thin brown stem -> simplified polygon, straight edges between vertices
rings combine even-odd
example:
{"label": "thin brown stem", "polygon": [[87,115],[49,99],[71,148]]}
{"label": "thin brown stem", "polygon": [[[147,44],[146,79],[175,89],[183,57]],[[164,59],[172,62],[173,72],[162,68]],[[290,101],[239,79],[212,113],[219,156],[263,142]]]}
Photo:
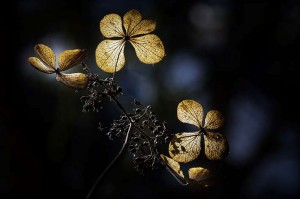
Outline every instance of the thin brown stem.
{"label": "thin brown stem", "polygon": [[132,124],[131,122],[129,125],[129,126],[128,130],[126,134],[125,140],[122,147],[119,152],[115,157],[105,169],[98,178],[90,190],[87,196],[86,195],[86,199],[89,199],[97,186],[101,180],[109,170],[119,158],[124,151],[125,148],[128,142],[128,138],[131,130]]}
{"label": "thin brown stem", "polygon": [[134,123],[131,118],[128,114],[125,109],[122,105],[114,96],[110,95],[111,99],[112,99],[123,114],[128,118],[129,122],[129,126],[128,130],[126,134],[125,140],[122,147],[119,152],[115,157],[105,169],[100,175],[95,182],[87,195],[85,199],[89,199],[93,193],[95,189],[101,180],[106,175],[109,170],[115,163],[119,158],[124,151],[125,148],[128,143],[128,140],[130,132],[132,128],[133,127],[137,129],[141,134],[143,134],[150,144],[151,144],[149,136],[137,126]]}

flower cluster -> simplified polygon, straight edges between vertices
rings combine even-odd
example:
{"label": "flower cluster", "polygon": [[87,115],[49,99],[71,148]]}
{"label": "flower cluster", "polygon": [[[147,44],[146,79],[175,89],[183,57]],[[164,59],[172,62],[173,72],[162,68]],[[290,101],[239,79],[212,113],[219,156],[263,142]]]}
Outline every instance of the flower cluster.
{"label": "flower cluster", "polygon": [[134,105],[132,111],[120,116],[120,119],[114,120],[111,126],[106,134],[108,135],[110,139],[114,139],[118,138],[120,140],[125,141],[127,132],[131,123],[133,126],[132,132],[128,138],[128,151],[132,154],[133,158],[133,162],[137,170],[142,173],[147,169],[153,169],[157,166],[155,165],[160,162],[159,152],[157,146],[160,144],[166,143],[170,140],[167,133],[166,122],[159,121],[153,111],[151,106],[144,106],[135,99],[132,104]]}
{"label": "flower cluster", "polygon": [[89,94],[81,97],[81,101],[83,104],[83,112],[95,111],[97,112],[103,108],[102,102],[106,100],[112,101],[112,98],[115,99],[122,95],[122,88],[116,84],[116,83],[113,78],[107,78],[103,79],[99,78],[99,75],[95,74],[89,74],[89,84],[87,85],[87,89],[89,92]]}

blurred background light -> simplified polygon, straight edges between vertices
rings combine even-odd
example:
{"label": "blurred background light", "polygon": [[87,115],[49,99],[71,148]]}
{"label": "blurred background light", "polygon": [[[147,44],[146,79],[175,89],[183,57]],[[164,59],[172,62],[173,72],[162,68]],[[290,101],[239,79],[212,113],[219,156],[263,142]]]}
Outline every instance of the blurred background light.
{"label": "blurred background light", "polygon": [[189,14],[189,18],[193,25],[197,28],[194,37],[195,41],[200,45],[206,47],[216,47],[222,45],[226,41],[227,35],[227,29],[226,31],[227,23],[227,10],[225,6],[220,6],[216,4],[209,4],[199,3],[191,7]]}
{"label": "blurred background light", "polygon": [[251,95],[238,95],[234,97],[231,101],[230,106],[230,110],[227,121],[228,126],[226,131],[227,135],[230,145],[230,155],[226,161],[228,161],[239,166],[249,163],[249,161],[253,156],[263,140],[270,133],[269,128],[271,124],[270,122],[271,116],[268,110],[269,105],[267,100],[259,93],[251,93]]}
{"label": "blurred background light", "polygon": [[168,71],[165,71],[164,85],[168,90],[169,92],[174,93],[178,93],[185,92],[189,94],[197,90],[199,93],[205,84],[206,72],[206,68],[205,64],[201,62],[201,59],[196,57],[188,52],[179,52],[169,58],[171,59],[169,69]]}

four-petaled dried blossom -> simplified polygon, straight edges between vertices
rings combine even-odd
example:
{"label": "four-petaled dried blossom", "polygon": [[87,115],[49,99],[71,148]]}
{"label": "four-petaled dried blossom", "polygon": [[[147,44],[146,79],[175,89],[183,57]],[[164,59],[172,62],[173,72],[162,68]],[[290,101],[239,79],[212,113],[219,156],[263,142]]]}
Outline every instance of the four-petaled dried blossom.
{"label": "four-petaled dried blossom", "polygon": [[117,14],[109,14],[104,17],[100,22],[100,30],[104,37],[109,38],[102,41],[98,46],[95,53],[96,55],[96,62],[99,68],[106,72],[114,73],[122,69],[125,63],[125,57],[124,52],[125,44],[128,40],[131,43],[135,50],[137,56],[141,62],[148,64],[154,64],[160,62],[165,55],[165,52],[163,44],[159,37],[154,34],[148,34],[155,30],[156,26],[156,22],[152,20],[142,20],[141,14],[136,10],[129,10],[124,16],[122,21],[121,17]]}
{"label": "four-petaled dried blossom", "polygon": [[[201,105],[195,101],[191,100],[184,100],[178,104],[177,113],[177,117],[181,122],[191,124],[197,126],[200,130],[196,132],[189,132],[177,133],[171,141],[169,145],[169,154],[175,161],[180,162],[186,163],[191,161],[195,159],[199,156],[201,149],[201,140],[203,143],[204,149],[204,153],[209,160],[220,160],[225,158],[228,154],[228,143],[224,135],[221,134],[214,131],[220,128],[223,124],[224,119],[219,111],[215,110],[210,110],[207,114],[203,124],[203,109]],[[202,136],[204,139],[203,141]]]}
{"label": "four-petaled dried blossom", "polygon": [[81,63],[85,59],[86,55],[85,50],[76,49],[72,50],[68,50],[64,51],[58,55],[58,68],[56,68],[56,58],[55,54],[52,49],[47,46],[42,44],[39,44],[34,47],[34,49],[37,54],[39,58],[35,57],[30,57],[28,60],[31,65],[38,70],[45,73],[49,74],[56,73],[56,80],[72,88],[77,89],[85,89],[88,84],[89,79],[87,74],[81,73],[77,73],[67,74],[60,72],[71,68]]}

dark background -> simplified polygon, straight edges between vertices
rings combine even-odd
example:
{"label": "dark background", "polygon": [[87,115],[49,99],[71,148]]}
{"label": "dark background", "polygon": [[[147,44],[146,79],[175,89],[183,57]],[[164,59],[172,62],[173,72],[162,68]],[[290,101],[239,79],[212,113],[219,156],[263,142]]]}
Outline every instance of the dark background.
{"label": "dark background", "polygon": [[56,81],[54,76],[40,73],[28,64],[27,58],[35,55],[33,48],[37,43],[43,43],[49,46],[58,54],[66,49],[83,48],[88,50],[87,63],[93,72],[106,76],[95,64],[94,51],[103,38],[99,30],[99,22],[105,14],[116,13],[122,16],[130,9],[135,8],[142,13],[143,18],[157,20],[157,28],[155,32],[163,41],[167,56],[159,63],[153,66],[140,63],[131,47],[126,47],[126,66],[116,75],[126,95],[120,99],[125,105],[135,98],[152,105],[159,118],[168,122],[169,133],[182,132],[190,127],[179,122],[176,116],[176,106],[182,99],[193,99],[202,104],[205,110],[218,109],[225,115],[225,125],[222,133],[227,136],[230,146],[230,154],[223,162],[217,163],[220,179],[217,185],[209,189],[181,187],[164,168],[149,172],[142,176],[134,170],[131,157],[127,153],[108,174],[97,190],[93,198],[277,198],[293,199],[300,197],[299,126],[299,76],[300,2],[291,0],[254,3],[235,0],[186,0],[182,1],[160,0],[151,1],[99,0],[65,2],[56,0],[48,1],[8,1],[9,6],[2,7],[1,28],[1,63],[0,82],[1,86],[0,111],[0,198],[84,198],[99,174],[113,158],[123,143],[108,140],[106,136],[97,131],[99,120],[107,125],[118,116],[118,110],[108,102],[103,111],[96,113],[81,113],[82,107],[79,99],[82,93],[71,90]]}

